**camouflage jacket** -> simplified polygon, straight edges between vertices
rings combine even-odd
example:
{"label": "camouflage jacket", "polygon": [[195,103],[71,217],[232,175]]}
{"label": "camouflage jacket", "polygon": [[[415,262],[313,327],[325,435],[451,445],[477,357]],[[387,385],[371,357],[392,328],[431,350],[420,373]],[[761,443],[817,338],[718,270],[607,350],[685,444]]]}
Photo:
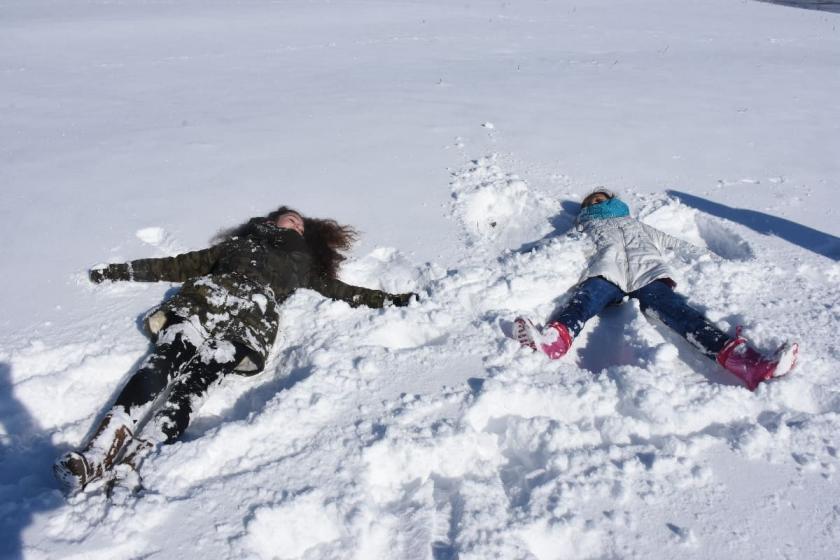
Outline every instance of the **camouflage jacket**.
{"label": "camouflage jacket", "polygon": [[142,259],[90,271],[91,279],[98,282],[105,279],[116,280],[184,282],[181,289],[172,297],[147,314],[146,328],[153,337],[164,327],[174,323],[189,322],[206,338],[219,338],[243,344],[251,351],[251,359],[261,371],[276,336],[279,316],[277,306],[299,288],[314,289],[328,298],[345,301],[353,307],[363,305],[379,309],[387,304],[406,305],[411,294],[395,294],[349,285],[334,278],[316,275],[313,269],[312,254],[303,237],[293,230],[278,228],[271,223],[254,220],[246,235],[232,238],[212,247],[171,257]]}

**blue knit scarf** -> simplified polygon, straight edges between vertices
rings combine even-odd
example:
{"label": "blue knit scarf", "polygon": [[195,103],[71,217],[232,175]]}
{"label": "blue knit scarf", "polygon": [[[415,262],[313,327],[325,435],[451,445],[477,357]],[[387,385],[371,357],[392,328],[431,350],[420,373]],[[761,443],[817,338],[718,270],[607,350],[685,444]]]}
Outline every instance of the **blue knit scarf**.
{"label": "blue knit scarf", "polygon": [[629,207],[622,201],[615,197],[597,204],[591,205],[581,210],[578,216],[578,221],[581,222],[598,219],[605,219],[629,216]]}

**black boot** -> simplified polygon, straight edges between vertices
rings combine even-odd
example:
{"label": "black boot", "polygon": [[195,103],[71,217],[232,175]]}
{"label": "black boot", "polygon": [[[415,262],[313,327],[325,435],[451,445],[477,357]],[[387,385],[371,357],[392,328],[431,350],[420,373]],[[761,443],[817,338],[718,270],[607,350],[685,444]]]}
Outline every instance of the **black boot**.
{"label": "black boot", "polygon": [[100,478],[111,469],[125,447],[133,439],[133,432],[134,422],[122,407],[114,407],[103,419],[94,434],[81,452],[73,451],[67,453],[58,459],[53,467],[55,476],[70,494],[81,490],[91,482]]}

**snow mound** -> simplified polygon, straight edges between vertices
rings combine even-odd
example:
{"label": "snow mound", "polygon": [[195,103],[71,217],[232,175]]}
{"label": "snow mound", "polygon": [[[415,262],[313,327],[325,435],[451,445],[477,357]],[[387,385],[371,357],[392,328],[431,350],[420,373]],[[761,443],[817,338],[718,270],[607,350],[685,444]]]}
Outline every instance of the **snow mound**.
{"label": "snow mound", "polygon": [[364,340],[364,344],[397,349],[404,348],[414,348],[429,344],[442,344],[446,339],[445,328],[424,322],[417,321],[407,317],[401,320],[392,320],[385,324],[374,329]]}
{"label": "snow mound", "polygon": [[438,265],[431,263],[420,265],[411,262],[409,258],[397,249],[389,247],[381,247],[375,249],[363,257],[349,261],[342,266],[341,275],[343,280],[349,283],[383,290],[393,293],[401,293],[418,290],[418,288],[445,275],[445,271]]}
{"label": "snow mound", "polygon": [[176,254],[184,251],[184,249],[173,237],[167,230],[161,227],[146,227],[136,231],[135,235],[139,240],[148,245],[158,249],[165,254],[170,255]]}
{"label": "snow mound", "polygon": [[475,247],[488,246],[494,249],[514,247],[526,241],[539,237],[546,232],[548,216],[560,206],[557,202],[531,189],[525,180],[512,173],[504,171],[498,155],[492,154],[472,161],[466,168],[454,173],[451,183],[452,191],[452,213],[462,225],[469,244]]}
{"label": "snow mound", "polygon": [[145,243],[155,246],[160,245],[167,236],[166,232],[163,228],[157,227],[148,227],[136,231],[136,237]]}
{"label": "snow mound", "polygon": [[698,246],[703,247],[728,260],[742,261],[753,259],[755,255],[751,246],[743,237],[725,225],[722,220],[710,216],[670,198],[659,199],[649,202],[643,203],[639,213],[640,219],[654,227]]}
{"label": "snow mound", "polygon": [[340,523],[335,507],[326,502],[318,492],[311,492],[300,496],[296,496],[283,503],[273,506],[264,506],[256,509],[251,520],[246,525],[245,547],[259,558],[294,559],[300,558],[309,559],[324,558],[328,548],[327,544],[341,538]]}

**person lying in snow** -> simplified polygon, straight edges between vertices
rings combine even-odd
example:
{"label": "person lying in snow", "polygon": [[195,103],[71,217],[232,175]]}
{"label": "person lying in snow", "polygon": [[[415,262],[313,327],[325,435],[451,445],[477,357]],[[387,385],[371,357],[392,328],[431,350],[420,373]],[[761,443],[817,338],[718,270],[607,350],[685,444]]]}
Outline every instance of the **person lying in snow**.
{"label": "person lying in snow", "polygon": [[670,248],[696,254],[699,249],[630,217],[628,206],[608,190],[597,190],[584,197],[578,219],[579,228],[595,243],[595,253],[583,275],[583,280],[574,287],[569,300],[552,318],[541,332],[527,319],[518,316],[514,324],[514,335],[523,346],[541,350],[552,359],[559,359],[567,353],[573,341],[588,320],[609,305],[620,303],[625,296],[637,299],[643,312],[658,319],[741,380],[753,391],[760,382],[788,373],[795,364],[798,348],[796,343],[783,345],[773,356],[764,356],[750,346],[737,329],[735,337],[731,337],[720,330],[702,314],[688,305],[685,297],[674,291],[675,284],[662,254]]}
{"label": "person lying in snow", "polygon": [[[340,251],[350,248],[357,232],[332,220],[308,218],[284,206],[264,217],[254,218],[215,237],[218,243],[209,248],[172,257],[144,259],[92,269],[89,273],[90,281],[161,281],[184,282],[178,293],[147,314],[145,325],[156,346],[118,395],[115,403],[80,451],[70,451],[58,459],[53,468],[56,476],[69,492],[77,491],[108,473],[118,461],[134,466],[137,459],[156,443],[173,443],[185,430],[212,383],[229,374],[254,375],[262,370],[278,331],[279,305],[299,288],[314,289],[329,298],[345,301],[351,305],[380,308],[386,305],[406,306],[414,293],[394,294],[348,285],[337,279],[338,266],[345,258]],[[141,420],[150,421],[143,440],[135,437]]]}

